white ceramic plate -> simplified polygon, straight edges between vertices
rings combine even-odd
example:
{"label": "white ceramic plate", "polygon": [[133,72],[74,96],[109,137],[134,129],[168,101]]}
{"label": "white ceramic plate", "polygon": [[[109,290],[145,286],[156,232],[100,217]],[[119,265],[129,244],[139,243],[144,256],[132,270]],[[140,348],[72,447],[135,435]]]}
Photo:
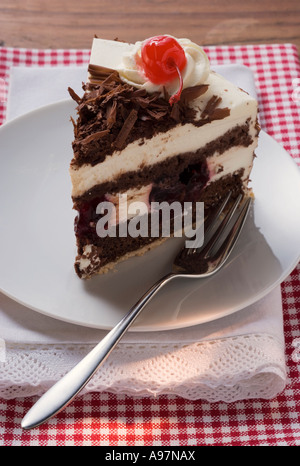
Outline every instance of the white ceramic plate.
{"label": "white ceramic plate", "polygon": [[[37,110],[8,123],[0,128],[0,290],[16,301],[43,314],[68,322],[90,327],[108,329],[115,325],[143,293],[162,275],[167,272],[179,246],[180,239],[169,239],[162,246],[140,258],[134,258],[120,265],[117,271],[82,282],[74,273],[75,242],[73,227],[74,212],[71,201],[71,185],[68,170],[72,154],[71,142],[73,138],[73,130],[69,118],[74,112],[74,102],[64,101]],[[300,259],[300,172],[291,157],[269,136],[261,131],[259,146],[252,175],[255,203],[238,243],[226,266],[215,276],[204,280],[178,279],[168,284],[149,304],[137,321],[133,329],[152,331],[185,327],[213,320],[235,312],[257,301],[285,279]]]}

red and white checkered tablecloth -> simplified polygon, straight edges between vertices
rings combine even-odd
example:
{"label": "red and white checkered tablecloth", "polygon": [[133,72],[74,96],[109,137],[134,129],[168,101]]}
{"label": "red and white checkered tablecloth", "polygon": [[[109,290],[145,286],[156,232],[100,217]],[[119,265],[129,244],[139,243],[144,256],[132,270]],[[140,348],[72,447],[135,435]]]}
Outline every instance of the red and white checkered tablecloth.
{"label": "red and white checkered tablecloth", "polygon": [[[8,446],[192,446],[213,445],[217,446],[290,445],[300,445],[300,353],[296,343],[300,336],[300,266],[298,266],[281,286],[282,290],[288,376],[288,383],[283,393],[271,400],[256,399],[231,403],[209,403],[202,400],[190,401],[174,396],[162,396],[155,398],[136,398],[108,393],[94,393],[77,397],[73,403],[48,423],[29,431],[22,431],[20,422],[35,400],[21,398],[6,400],[0,398],[0,445]],[[297,49],[293,44],[266,45],[220,46],[205,48],[212,64],[240,63],[250,67],[255,74],[259,103],[262,128],[277,140],[300,165],[300,63]],[[81,66],[87,64],[89,57],[89,50],[36,50],[0,48],[0,125],[5,121],[7,88],[9,81],[9,70],[11,65],[32,66]]]}

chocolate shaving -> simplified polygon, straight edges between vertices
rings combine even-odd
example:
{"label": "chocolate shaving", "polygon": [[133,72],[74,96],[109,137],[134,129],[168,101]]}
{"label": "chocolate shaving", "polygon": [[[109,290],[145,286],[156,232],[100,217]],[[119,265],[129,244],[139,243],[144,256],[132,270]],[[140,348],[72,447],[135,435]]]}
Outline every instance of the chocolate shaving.
{"label": "chocolate shaving", "polygon": [[152,111],[154,110],[147,109],[147,113],[153,118],[157,120],[159,120],[164,117],[167,113],[167,110],[160,110],[162,111],[156,110]]}
{"label": "chocolate shaving", "polygon": [[135,109],[132,109],[125,121],[122,128],[117,137],[114,143],[115,147],[120,150],[124,145],[126,141],[127,137],[132,129],[137,119],[138,113]]}
{"label": "chocolate shaving", "polygon": [[117,107],[117,102],[115,99],[112,104],[107,109],[106,113],[107,125],[109,129],[114,125],[116,121]]}
{"label": "chocolate shaving", "polygon": [[209,120],[209,121],[222,119],[226,117],[230,114],[230,109],[226,107],[222,108],[217,108],[221,102],[223,98],[214,95],[211,98],[207,103],[206,107],[203,110],[201,114],[201,118]]}
{"label": "chocolate shaving", "polygon": [[68,87],[68,91],[72,99],[78,103],[78,105],[81,101],[81,99],[77,94],[72,88]]}
{"label": "chocolate shaving", "polygon": [[73,125],[75,139],[78,135],[78,129],[75,121],[73,117],[71,115],[70,120],[71,121]]}
{"label": "chocolate shaving", "polygon": [[202,84],[204,85],[198,85],[191,87],[183,89],[182,93],[181,94],[181,100],[186,103],[190,102],[190,101],[194,100],[205,93],[208,89],[209,86],[206,84]]}
{"label": "chocolate shaving", "polygon": [[203,110],[201,116],[202,118],[209,117],[212,115],[216,108],[222,100],[221,97],[215,96],[214,94],[207,103],[205,108]]}
{"label": "chocolate shaving", "polygon": [[82,144],[87,144],[93,141],[97,141],[105,136],[109,133],[109,132],[108,128],[107,130],[100,131],[93,133],[86,137],[82,140],[81,141]]}
{"label": "chocolate shaving", "polygon": [[111,74],[116,72],[114,71],[116,70],[105,67],[97,65],[91,64],[90,63],[88,67],[88,71],[92,76],[96,77],[101,76],[99,77],[105,76],[105,77],[110,75]]}
{"label": "chocolate shaving", "polygon": [[117,82],[117,81],[121,82],[121,80],[117,71],[113,69],[97,65],[91,64],[90,63],[88,67],[89,77],[89,82],[93,84],[96,84],[112,82]]}
{"label": "chocolate shaving", "polygon": [[211,120],[218,120],[223,119],[230,115],[230,109],[227,107],[223,107],[225,108],[219,108],[215,109],[213,113],[210,117]]}
{"label": "chocolate shaving", "polygon": [[[115,88],[110,90],[107,94],[102,95],[102,97],[104,97],[102,104],[106,104],[114,97],[121,93],[122,93],[123,89],[122,85],[120,85]],[[104,85],[104,82],[103,83]]]}
{"label": "chocolate shaving", "polygon": [[110,82],[121,82],[120,77],[119,79],[119,75],[117,71],[114,71],[114,72],[108,75],[103,82],[103,84],[109,83]]}
{"label": "chocolate shaving", "polygon": [[171,114],[171,118],[175,121],[179,123],[180,121],[180,109],[178,104],[176,103],[174,103],[172,107]]}

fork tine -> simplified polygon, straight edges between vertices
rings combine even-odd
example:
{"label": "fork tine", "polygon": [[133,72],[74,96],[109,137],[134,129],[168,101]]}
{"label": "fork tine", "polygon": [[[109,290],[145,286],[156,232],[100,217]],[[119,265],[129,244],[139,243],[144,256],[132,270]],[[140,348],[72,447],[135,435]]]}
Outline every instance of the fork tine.
{"label": "fork tine", "polygon": [[[216,208],[215,212],[214,212],[205,219],[204,224],[204,236],[205,234],[203,245],[202,243],[201,246],[203,248],[207,242],[207,239],[205,242],[205,238],[208,238],[209,234],[218,221],[220,216],[224,210],[229,201],[232,194],[232,193],[230,190],[227,196],[221,204]],[[196,241],[197,239],[197,234],[195,237],[195,243],[194,247],[190,247],[187,251],[187,255],[192,254],[196,252],[198,248]]]}
{"label": "fork tine", "polygon": [[205,222],[204,226],[205,228],[205,234],[207,235],[209,234],[216,223],[216,221],[217,221],[224,210],[232,194],[232,192],[230,191],[225,199],[221,204],[220,206],[213,215],[209,216]]}
{"label": "fork tine", "polygon": [[228,211],[214,234],[210,239],[205,247],[202,252],[204,254],[204,258],[207,258],[219,239],[221,234],[223,233],[228,224],[232,218],[242,198],[242,195],[239,195],[233,205]]}
{"label": "fork tine", "polygon": [[228,257],[235,245],[245,222],[252,202],[252,198],[248,198],[244,203],[243,207],[242,207],[237,219],[233,225],[226,238],[222,243],[217,253],[218,257],[218,268],[223,264],[224,260]]}
{"label": "fork tine", "polygon": [[[235,245],[241,232],[247,217],[252,202],[252,198],[248,198],[243,201],[238,213],[234,215],[240,203],[240,195],[225,215],[223,220],[208,242],[206,246],[197,248],[192,248],[194,254],[188,254],[189,249],[185,247],[181,249],[175,259],[173,264],[176,271],[180,270],[180,272],[184,271],[188,276],[203,277],[207,277],[212,275],[220,269],[226,261]],[[228,231],[224,231],[226,226]],[[212,250],[212,255],[208,254]],[[220,241],[220,245],[216,244]],[[215,251],[213,251],[213,246]]]}

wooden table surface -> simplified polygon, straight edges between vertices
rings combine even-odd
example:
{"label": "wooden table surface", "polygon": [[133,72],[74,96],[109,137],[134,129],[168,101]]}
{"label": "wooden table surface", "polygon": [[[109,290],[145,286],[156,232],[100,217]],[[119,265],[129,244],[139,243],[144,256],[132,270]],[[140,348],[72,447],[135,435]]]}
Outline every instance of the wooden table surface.
{"label": "wooden table surface", "polygon": [[179,37],[188,37],[201,45],[271,43],[293,42],[300,49],[300,0],[171,0],[50,0],[0,0],[0,45],[11,47],[46,48],[90,48],[92,39],[95,34],[99,37],[110,39],[118,38],[128,41],[135,41],[159,34],[166,33]]}

